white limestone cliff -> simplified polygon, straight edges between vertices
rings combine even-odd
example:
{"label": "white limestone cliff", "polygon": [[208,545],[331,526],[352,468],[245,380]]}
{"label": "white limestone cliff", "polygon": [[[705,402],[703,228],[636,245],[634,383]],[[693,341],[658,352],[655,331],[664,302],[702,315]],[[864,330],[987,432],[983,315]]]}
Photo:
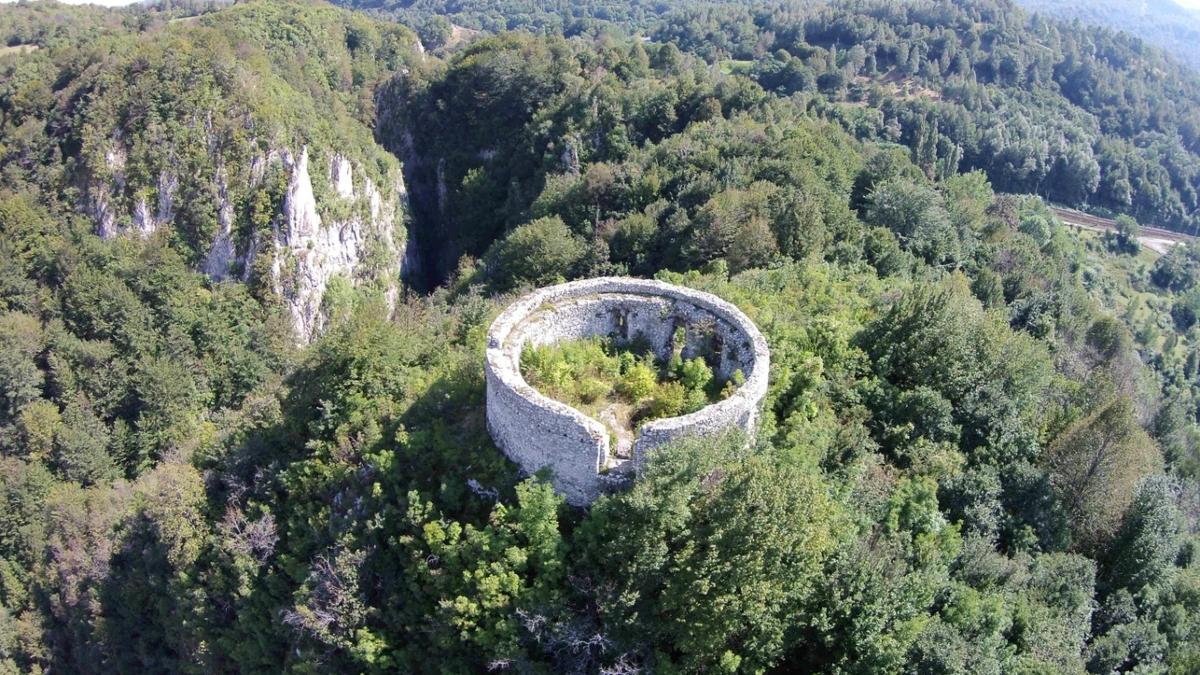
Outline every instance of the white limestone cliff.
{"label": "white limestone cliff", "polygon": [[178,187],[178,179],[174,174],[167,171],[161,171],[158,177],[156,188],[157,202],[157,210],[152,214],[145,198],[140,198],[134,208],[132,216],[132,230],[142,236],[149,236],[163,226],[170,223],[174,217],[174,197]]}
{"label": "white limestone cliff", "polygon": [[[281,216],[275,230],[275,247],[272,274],[275,290],[282,298],[291,316],[298,341],[307,342],[317,335],[325,324],[322,302],[330,281],[340,275],[355,285],[372,281],[384,291],[385,297],[393,298],[397,295],[403,257],[403,200],[405,193],[402,179],[397,175],[395,184],[386,196],[364,175],[357,190],[354,185],[352,164],[343,156],[333,156],[329,172],[336,199],[350,202],[349,215],[324,222],[320,214],[312,186],[307,147],[297,157],[283,153],[283,162],[290,175]],[[382,269],[372,270],[367,263],[380,260],[386,261]]]}
{"label": "white limestone cliff", "polygon": [[[344,154],[333,154],[326,168],[330,189],[319,197],[313,188],[308,147],[302,147],[297,155],[287,150],[271,150],[254,158],[240,179],[250,184],[240,189],[260,187],[273,165],[284,170],[288,182],[280,213],[275,216],[270,233],[237,233],[229,170],[214,156],[217,230],[198,267],[216,282],[229,278],[241,268],[241,281],[249,280],[259,255],[271,255],[270,283],[289,311],[298,342],[306,343],[318,334],[326,322],[323,307],[325,293],[334,277],[346,278],[353,286],[368,283],[381,292],[391,306],[398,297],[401,271],[405,260],[407,195],[399,169],[391,170],[382,189]],[[125,187],[126,150],[116,138],[105,153],[102,173],[89,186],[87,208],[101,238],[150,235],[173,222],[179,181],[175,174],[163,169],[152,191],[137,198],[127,216],[118,216]]]}
{"label": "white limestone cliff", "polygon": [[113,204],[116,195],[123,191],[125,186],[125,168],[127,160],[127,153],[119,137],[111,140],[104,153],[104,166],[107,176],[92,178],[88,187],[87,212],[97,224],[97,234],[105,240],[120,234],[116,222],[116,210]]}
{"label": "white limestone cliff", "polygon": [[351,199],[354,195],[353,188],[352,167],[348,159],[340,155],[335,155],[331,161],[330,170],[330,181],[339,197],[346,199]]}
{"label": "white limestone cliff", "polygon": [[138,197],[127,219],[119,217],[121,198],[127,187],[126,167],[129,153],[119,137],[110,140],[105,150],[102,168],[89,182],[87,192],[88,213],[96,223],[97,233],[103,240],[126,234],[135,234],[146,237],[174,219],[174,200],[179,184],[177,176],[166,169],[159,173],[154,191],[156,203],[153,211],[145,196]]}

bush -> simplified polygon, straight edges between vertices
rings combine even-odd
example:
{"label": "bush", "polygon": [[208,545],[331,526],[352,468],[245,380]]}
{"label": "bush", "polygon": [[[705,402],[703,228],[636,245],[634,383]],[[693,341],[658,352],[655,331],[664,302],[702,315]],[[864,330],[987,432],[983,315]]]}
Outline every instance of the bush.
{"label": "bush", "polygon": [[639,401],[652,395],[657,385],[657,378],[655,370],[652,365],[643,360],[635,362],[625,370],[619,388],[622,394],[632,401]]}
{"label": "bush", "polygon": [[487,273],[495,287],[501,290],[509,290],[524,284],[539,286],[559,281],[565,278],[585,254],[585,246],[567,227],[558,216],[538,219],[520,226],[492,246],[485,256]]}
{"label": "bush", "polygon": [[1114,251],[1129,255],[1136,255],[1139,250],[1140,227],[1134,219],[1126,215],[1121,215],[1116,218],[1116,232],[1112,240],[1112,247]]}

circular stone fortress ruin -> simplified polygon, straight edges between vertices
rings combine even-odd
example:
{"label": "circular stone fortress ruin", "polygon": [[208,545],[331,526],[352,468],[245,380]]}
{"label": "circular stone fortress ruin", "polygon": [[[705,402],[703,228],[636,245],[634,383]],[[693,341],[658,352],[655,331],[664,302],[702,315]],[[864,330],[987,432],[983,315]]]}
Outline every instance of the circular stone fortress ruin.
{"label": "circular stone fortress ruin", "polygon": [[[756,326],[737,307],[710,294],[656,281],[621,278],[595,278],[543,288],[515,301],[489,327],[486,363],[488,429],[498,446],[527,472],[550,468],[555,488],[573,505],[582,506],[594,500],[606,485],[622,483],[639,469],[650,450],[685,435],[709,435],[735,428],[753,433],[767,388],[769,354],[766,342]],[[604,424],[561,402],[546,397],[526,382],[519,367],[524,346],[606,336],[618,345],[645,340],[660,359],[670,356],[677,329],[684,329],[683,358],[707,355],[715,374],[727,380],[740,370],[745,380],[729,397],[686,415],[642,423],[632,441],[612,438]]]}

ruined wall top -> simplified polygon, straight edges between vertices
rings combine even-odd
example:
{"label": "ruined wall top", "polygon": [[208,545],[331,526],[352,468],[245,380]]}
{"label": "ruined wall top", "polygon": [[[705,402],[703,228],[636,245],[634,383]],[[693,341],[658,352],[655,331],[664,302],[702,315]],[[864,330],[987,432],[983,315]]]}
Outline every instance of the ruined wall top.
{"label": "ruined wall top", "polygon": [[[658,281],[611,277],[577,281],[540,289],[515,301],[493,323],[489,331],[486,359],[488,427],[500,448],[530,473],[547,466],[553,471],[555,484],[573,504],[587,504],[601,492],[605,483],[617,482],[639,468],[647,450],[687,434],[712,434],[735,426],[752,433],[757,422],[758,410],[767,388],[769,353],[766,341],[751,320],[733,305],[713,295]],[[640,426],[630,457],[616,457],[607,427],[570,406],[547,397],[526,382],[519,369],[523,347],[598,336],[646,339],[661,354],[668,350],[677,327],[692,335],[702,330],[715,336],[720,346],[714,368],[725,378],[740,370],[745,380],[729,397],[687,415],[654,420]]]}

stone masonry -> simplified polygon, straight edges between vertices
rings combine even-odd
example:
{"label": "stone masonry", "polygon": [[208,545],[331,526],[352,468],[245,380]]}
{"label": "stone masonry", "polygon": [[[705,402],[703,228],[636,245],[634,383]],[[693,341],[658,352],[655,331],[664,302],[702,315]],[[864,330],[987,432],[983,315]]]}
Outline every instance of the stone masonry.
{"label": "stone masonry", "polygon": [[[574,506],[587,505],[608,485],[620,484],[638,471],[650,451],[663,444],[686,435],[711,435],[734,427],[753,434],[767,386],[770,354],[760,331],[738,308],[713,295],[657,281],[624,278],[595,278],[543,288],[521,298],[506,309],[489,328],[486,360],[488,429],[498,446],[527,472],[550,468],[556,489]],[[638,429],[630,458],[617,457],[606,426],[567,405],[544,396],[525,381],[520,371],[520,357],[525,344],[541,345],[602,335],[621,343],[644,338],[662,359],[670,355],[676,328],[684,328],[684,358],[703,353],[715,354],[714,372],[727,379],[740,370],[746,380],[727,398],[688,415],[649,421]]]}

